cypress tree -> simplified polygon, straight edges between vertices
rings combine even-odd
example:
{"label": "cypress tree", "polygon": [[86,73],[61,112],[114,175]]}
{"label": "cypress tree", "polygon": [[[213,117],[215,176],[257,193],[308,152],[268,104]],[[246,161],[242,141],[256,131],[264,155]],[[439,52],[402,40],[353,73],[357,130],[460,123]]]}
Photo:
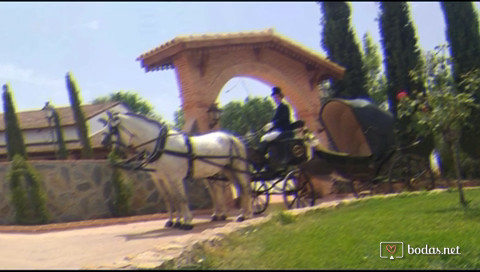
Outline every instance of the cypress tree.
{"label": "cypress tree", "polygon": [[322,40],[322,46],[325,50],[330,60],[346,68],[344,76],[342,80],[332,80],[331,88],[334,97],[351,98],[369,98],[368,92],[366,88],[366,71],[362,61],[362,55],[353,29],[350,24],[351,16],[350,6],[345,2],[320,2],[323,15],[321,23],[323,27]]}
{"label": "cypress tree", "polygon": [[12,158],[12,164],[7,173],[7,178],[10,182],[11,198],[11,202],[15,210],[15,219],[18,224],[44,224],[49,222],[50,218],[46,203],[46,195],[41,184],[40,175],[21,155],[17,154]]}
{"label": "cypress tree", "polygon": [[53,117],[54,127],[56,135],[56,138],[58,142],[59,147],[58,145],[57,159],[66,159],[67,157],[67,151],[66,146],[63,135],[63,132],[61,128],[60,122],[60,118],[57,112],[58,111],[54,111]]}
{"label": "cypress tree", "polygon": [[77,133],[82,146],[82,158],[93,158],[93,153],[90,142],[88,136],[88,127],[85,120],[84,114],[80,106],[81,102],[79,96],[79,90],[76,82],[71,73],[69,72],[66,76],[66,80],[69,97],[72,110],[75,121],[77,128]]}
{"label": "cypress tree", "polygon": [[11,198],[11,202],[15,209],[15,217],[18,224],[38,224],[47,223],[49,219],[49,214],[46,207],[46,197],[41,184],[40,178],[36,170],[26,161],[27,155],[23,136],[19,126],[13,101],[10,91],[9,84],[3,85],[4,119],[6,130],[6,141],[7,145],[8,159],[12,161],[12,165],[7,173],[7,178],[10,182]]}
{"label": "cypress tree", "polygon": [[4,122],[6,130],[6,138],[7,152],[8,160],[12,160],[16,153],[26,159],[27,155],[23,136],[18,121],[9,85],[5,84],[3,87],[4,116]]}
{"label": "cypress tree", "polygon": [[461,76],[475,69],[480,69],[480,38],[478,16],[475,10],[472,2],[440,2],[444,14],[446,25],[446,36],[450,46],[450,55],[453,60],[453,74],[456,86],[460,92],[465,92],[464,87],[459,84],[461,81]]}
{"label": "cypress tree", "polygon": [[[446,35],[450,48],[450,55],[453,61],[453,71],[454,85],[459,92],[471,91],[473,93],[477,103],[480,103],[480,89],[471,90],[467,90],[465,85],[461,84],[462,80],[462,76],[477,69],[480,69],[480,37],[478,15],[472,2],[439,2],[444,14],[446,25]],[[468,121],[471,127],[465,126],[462,129],[460,141],[461,148],[470,156],[474,158],[480,158],[480,148],[475,148],[480,137],[480,110],[474,109]]]}
{"label": "cypress tree", "polygon": [[380,106],[387,101],[386,86],[386,79],[382,71],[382,60],[381,56],[378,51],[378,45],[374,43],[372,36],[367,32],[363,38],[364,58],[363,62],[365,66],[366,71],[366,75],[367,89],[371,98],[376,104]]}
{"label": "cypress tree", "polygon": [[401,91],[406,91],[413,99],[414,91],[425,93],[425,87],[421,79],[412,79],[410,72],[424,65],[421,56],[421,52],[418,46],[414,26],[410,18],[409,6],[407,2],[380,2],[380,12],[379,25],[384,54],[384,61],[388,87],[387,92],[389,107],[396,118],[397,112],[397,102],[396,95]]}
{"label": "cypress tree", "polygon": [[[113,166],[112,173],[112,182],[115,194],[115,198],[113,201],[113,215],[119,217],[131,215],[131,210],[132,188],[131,183],[123,174],[119,168]],[[120,157],[120,155],[116,149],[113,149],[108,155],[109,161],[113,164],[117,163]]]}

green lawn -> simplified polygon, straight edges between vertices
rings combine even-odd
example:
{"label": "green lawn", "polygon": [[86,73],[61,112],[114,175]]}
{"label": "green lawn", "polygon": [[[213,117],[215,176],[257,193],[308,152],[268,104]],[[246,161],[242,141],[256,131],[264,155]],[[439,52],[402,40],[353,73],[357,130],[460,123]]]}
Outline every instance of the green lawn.
{"label": "green lawn", "polygon": [[[351,203],[342,204],[334,208],[313,210],[301,215],[294,216],[284,212],[276,212],[273,219],[262,225],[248,228],[233,234],[224,240],[220,246],[205,246],[195,253],[195,263],[181,268],[210,269],[428,269],[480,269],[480,189],[469,189],[464,191],[467,199],[471,200],[470,207],[465,210],[458,204],[458,194],[457,190],[438,192],[408,193],[386,198],[375,197]],[[408,255],[407,245],[419,248],[432,247],[442,248],[446,247],[453,248],[459,246],[461,255]],[[404,242],[404,257],[392,260],[380,258],[380,244],[382,242]]]}

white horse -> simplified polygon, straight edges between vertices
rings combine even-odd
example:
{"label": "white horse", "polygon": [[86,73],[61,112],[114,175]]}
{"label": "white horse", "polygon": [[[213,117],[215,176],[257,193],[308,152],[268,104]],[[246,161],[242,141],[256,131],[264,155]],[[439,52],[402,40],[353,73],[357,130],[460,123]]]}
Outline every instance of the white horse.
{"label": "white horse", "polygon": [[[169,218],[166,223],[166,227],[174,226],[183,229],[191,229],[193,217],[189,208],[184,183],[184,179],[203,179],[221,173],[235,184],[241,198],[241,213],[237,218],[237,222],[253,217],[251,191],[246,148],[240,140],[234,136],[220,131],[197,136],[189,137],[183,133],[170,128],[144,116],[130,113],[107,113],[109,117],[104,124],[102,144],[109,145],[112,141],[112,135],[118,139],[114,143],[130,150],[134,150],[136,154],[146,154],[146,167],[153,168],[152,178],[160,193],[163,193],[166,207],[169,213]],[[209,187],[215,209],[212,220],[220,216],[224,219],[226,210],[223,196],[219,196]],[[176,223],[173,222],[174,208],[176,213]]]}

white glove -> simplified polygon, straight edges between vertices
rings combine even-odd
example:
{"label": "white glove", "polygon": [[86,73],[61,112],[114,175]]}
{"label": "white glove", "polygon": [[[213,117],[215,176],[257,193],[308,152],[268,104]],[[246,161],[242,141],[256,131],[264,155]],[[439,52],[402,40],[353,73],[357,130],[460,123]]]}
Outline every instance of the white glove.
{"label": "white glove", "polygon": [[274,123],[270,122],[266,124],[263,128],[264,131],[267,131],[271,129],[272,127],[273,129],[273,124]]}

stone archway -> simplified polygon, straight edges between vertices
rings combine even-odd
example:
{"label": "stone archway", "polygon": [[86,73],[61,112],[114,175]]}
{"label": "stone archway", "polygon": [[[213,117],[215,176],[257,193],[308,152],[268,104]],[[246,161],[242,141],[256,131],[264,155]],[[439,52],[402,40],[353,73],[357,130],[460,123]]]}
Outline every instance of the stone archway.
{"label": "stone archway", "polygon": [[183,109],[186,122],[183,130],[193,134],[206,132],[218,129],[218,127],[209,127],[207,110],[214,102],[225,84],[233,77],[244,76],[254,78],[272,86],[280,86],[284,92],[287,99],[296,110],[297,117],[305,121],[307,126],[319,136],[318,114],[320,109],[320,91],[317,87],[321,81],[330,78],[339,79],[343,77],[345,68],[327,60],[319,54],[275,33],[272,28],[261,32],[235,33],[189,36],[180,36],[144,54],[137,58],[146,72],[174,68],[179,82]]}

